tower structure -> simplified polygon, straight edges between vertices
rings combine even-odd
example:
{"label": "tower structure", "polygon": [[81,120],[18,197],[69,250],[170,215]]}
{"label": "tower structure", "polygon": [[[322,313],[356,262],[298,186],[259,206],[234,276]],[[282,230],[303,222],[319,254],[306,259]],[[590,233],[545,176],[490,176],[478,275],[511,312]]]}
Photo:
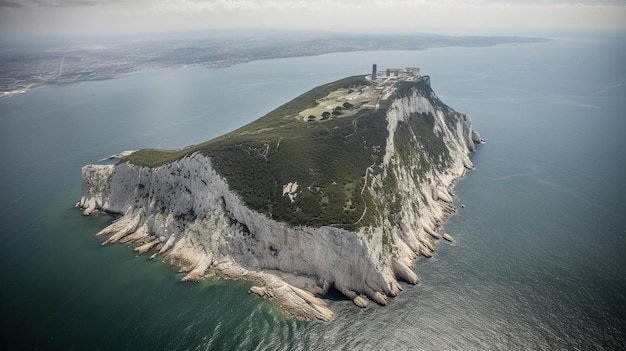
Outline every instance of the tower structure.
{"label": "tower structure", "polygon": [[377,79],[377,65],[375,64],[373,64],[372,71],[372,79],[373,81]]}

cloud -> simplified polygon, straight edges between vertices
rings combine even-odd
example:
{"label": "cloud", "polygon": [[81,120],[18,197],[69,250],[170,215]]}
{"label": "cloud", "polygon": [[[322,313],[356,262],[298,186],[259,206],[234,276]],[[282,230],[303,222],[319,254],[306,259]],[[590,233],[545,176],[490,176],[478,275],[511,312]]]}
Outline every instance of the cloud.
{"label": "cloud", "polygon": [[[43,8],[65,8],[101,5],[122,4],[131,5],[135,4],[163,6],[175,8],[186,8],[190,9],[207,8],[238,9],[283,8],[296,4],[296,7],[312,7],[321,2],[317,0],[0,0],[0,7]],[[567,4],[626,6],[626,0],[417,0],[413,1],[401,0],[345,0],[341,1],[332,1],[331,4],[349,7],[380,7],[378,8],[405,6],[413,4],[424,5],[469,5],[482,6],[495,4],[514,5],[544,5]],[[321,1],[327,3],[330,1]]]}
{"label": "cloud", "polygon": [[25,8],[33,9],[38,8],[67,8],[89,6],[104,4],[119,3],[129,3],[138,2],[138,0],[0,0],[0,7]]}
{"label": "cloud", "polygon": [[468,29],[482,32],[504,28],[624,28],[626,15],[626,1],[621,0],[440,0],[202,0],[0,0],[0,31],[54,31],[67,33],[84,32],[165,31],[216,28],[252,28],[256,27],[310,29],[327,29],[345,31],[390,31],[394,30],[432,32],[447,28]]}

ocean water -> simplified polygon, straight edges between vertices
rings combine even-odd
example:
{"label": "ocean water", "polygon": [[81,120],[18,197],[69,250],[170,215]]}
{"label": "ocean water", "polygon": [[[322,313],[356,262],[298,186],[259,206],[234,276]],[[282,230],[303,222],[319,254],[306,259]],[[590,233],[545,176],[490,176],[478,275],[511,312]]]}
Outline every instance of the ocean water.
{"label": "ocean water", "polygon": [[[0,274],[0,345],[5,349],[122,350],[154,349],[214,350],[405,349],[415,350],[558,349],[621,349],[626,341],[626,141],[626,41],[620,36],[559,38],[545,43],[473,48],[446,48],[417,51],[358,52],[263,61],[222,69],[164,69],[139,73],[112,80],[39,88],[22,95],[0,99]],[[474,126],[488,142],[471,155],[476,168],[458,181],[455,189],[458,212],[449,218],[442,229],[456,238],[455,243],[439,242],[433,258],[417,260],[414,268],[422,281],[389,301],[389,305],[359,309],[334,291],[325,298],[336,314],[330,323],[299,321],[283,317],[269,302],[247,293],[251,283],[220,280],[180,283],[181,274],[164,262],[137,256],[124,244],[102,247],[95,233],[113,220],[104,213],[85,217],[73,206],[80,197],[80,167],[120,151],[145,147],[177,148],[207,140],[251,121],[312,87],[353,74],[367,74],[373,62],[380,67],[421,67],[444,102],[473,118]]]}

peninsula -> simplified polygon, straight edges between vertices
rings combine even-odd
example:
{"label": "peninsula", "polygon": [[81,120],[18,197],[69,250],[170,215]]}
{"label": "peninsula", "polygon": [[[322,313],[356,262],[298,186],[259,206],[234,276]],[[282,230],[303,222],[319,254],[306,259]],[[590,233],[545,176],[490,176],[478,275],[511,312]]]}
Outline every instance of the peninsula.
{"label": "peninsula", "polygon": [[454,181],[473,167],[468,155],[482,139],[472,128],[470,117],[455,111],[442,102],[431,88],[429,76],[421,76],[418,68],[377,70],[375,64],[371,74],[347,78],[312,89],[255,121],[223,136],[179,150],[146,149],[119,154],[120,160],[116,165],[88,165],[82,168],[82,196],[77,205],[86,216],[98,210],[121,216],[97,234],[106,237],[103,244],[122,242],[133,245],[137,253],[159,256],[187,273],[183,280],[194,281],[213,276],[254,281],[251,292],[270,299],[286,314],[305,319],[331,320],[334,314],[320,297],[334,287],[361,308],[373,301],[382,305],[402,290],[399,279],[415,285],[419,279],[411,267],[418,256],[430,257],[441,235],[438,231],[443,220],[455,210],[452,201]]}
{"label": "peninsula", "polygon": [[440,47],[482,47],[505,44],[541,42],[547,40],[542,38],[493,36],[445,36],[429,34],[414,34],[408,35],[392,34],[365,35],[318,32],[287,32],[256,29],[236,31],[231,30],[206,33],[187,33],[183,36],[175,36],[168,38],[147,35],[139,38],[111,40],[87,38],[77,41],[52,40],[44,45],[38,42],[32,43],[22,38],[0,44],[0,97],[24,93],[35,87],[114,78],[141,71],[167,67],[194,67],[221,68],[254,61],[278,58],[312,56],[330,53],[384,50],[421,50]]}

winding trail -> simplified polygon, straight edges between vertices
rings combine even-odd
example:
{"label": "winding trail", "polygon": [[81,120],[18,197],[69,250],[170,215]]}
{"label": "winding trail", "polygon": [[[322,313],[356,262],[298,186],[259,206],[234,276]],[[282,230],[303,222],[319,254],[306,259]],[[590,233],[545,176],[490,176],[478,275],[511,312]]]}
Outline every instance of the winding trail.
{"label": "winding trail", "polygon": [[57,78],[60,78],[63,72],[63,68],[64,64],[65,56],[63,56],[61,61],[59,70]]}
{"label": "winding trail", "polygon": [[[366,173],[364,177],[364,181],[360,194],[363,201],[363,193],[367,184],[368,176],[369,172],[374,170],[373,169],[374,164],[373,164],[366,169]],[[364,200],[364,210],[361,216],[354,224],[358,224],[364,217],[368,209],[367,204]]]}

